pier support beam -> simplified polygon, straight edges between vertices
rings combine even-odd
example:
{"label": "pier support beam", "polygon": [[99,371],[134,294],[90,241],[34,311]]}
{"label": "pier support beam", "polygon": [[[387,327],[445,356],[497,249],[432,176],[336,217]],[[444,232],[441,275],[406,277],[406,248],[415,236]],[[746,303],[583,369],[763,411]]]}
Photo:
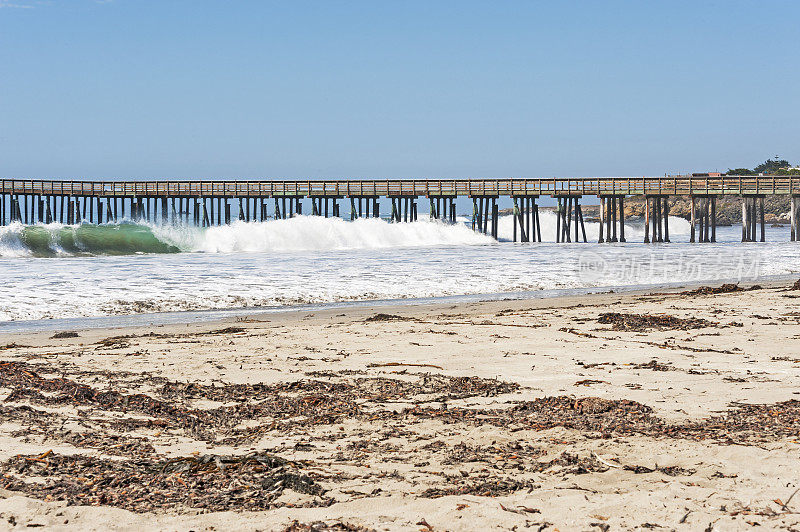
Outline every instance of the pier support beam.
{"label": "pier support beam", "polygon": [[497,203],[498,195],[472,195],[473,203],[473,209],[472,228],[481,233],[489,235],[496,239],[498,236],[499,211]]}
{"label": "pier support beam", "polygon": [[[648,243],[652,242],[657,243],[669,242],[669,195],[649,195],[645,197],[645,231],[644,242]],[[652,229],[652,241],[650,238],[650,232]]]}
{"label": "pier support beam", "polygon": [[556,242],[573,242],[572,235],[574,231],[574,242],[580,242],[580,235],[583,239],[583,242],[587,242],[584,220],[580,203],[581,195],[570,194],[555,196],[557,200],[557,204],[556,213],[557,217]]}
{"label": "pier support beam", "polygon": [[796,241],[800,240],[800,213],[797,211],[800,207],[800,196],[792,196],[790,199],[790,232],[791,234],[790,241]]}
{"label": "pier support beam", "polygon": [[692,195],[691,200],[692,206],[691,211],[690,242],[711,243],[716,242],[716,196],[712,195]]}
{"label": "pier support beam", "polygon": [[[764,195],[746,195],[742,197],[742,242],[754,242],[758,240],[765,242],[765,224],[764,201]],[[760,236],[757,230],[760,224]]]}
{"label": "pier support beam", "polygon": [[432,195],[428,196],[430,204],[430,218],[442,221],[446,221],[451,223],[455,223],[455,214],[456,210],[455,203],[456,196]]}
{"label": "pier support beam", "polygon": [[359,218],[366,217],[379,217],[379,196],[369,195],[367,196],[351,196],[350,199],[351,206],[350,219],[352,221]]}
{"label": "pier support beam", "polygon": [[513,241],[517,242],[517,233],[519,232],[520,242],[541,242],[541,229],[539,219],[538,206],[536,202],[539,196],[531,195],[525,195],[521,196],[512,196],[513,204],[513,221],[514,225],[513,234]]}
{"label": "pier support beam", "polygon": [[625,196],[616,194],[610,195],[605,194],[600,196],[600,218],[598,242],[625,242],[624,211],[624,200]]}
{"label": "pier support beam", "polygon": [[302,215],[302,196],[292,195],[290,196],[273,196],[274,200],[274,219],[286,219],[294,217],[296,215]]}
{"label": "pier support beam", "polygon": [[417,196],[392,196],[390,197],[392,208],[390,219],[391,222],[412,222],[417,220]]}

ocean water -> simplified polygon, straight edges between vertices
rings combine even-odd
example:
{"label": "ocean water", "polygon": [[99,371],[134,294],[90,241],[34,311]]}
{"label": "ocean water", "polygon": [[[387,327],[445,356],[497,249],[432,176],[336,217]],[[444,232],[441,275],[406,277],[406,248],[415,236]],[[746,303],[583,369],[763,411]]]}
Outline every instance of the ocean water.
{"label": "ocean water", "polygon": [[767,243],[742,243],[740,226],[717,228],[718,244],[689,244],[689,223],[679,218],[670,218],[671,244],[644,245],[642,224],[626,224],[626,244],[597,244],[598,223],[587,223],[588,244],[555,244],[555,215],[545,210],[541,214],[544,243],[511,243],[512,217],[500,218],[500,242],[472,231],[463,218],[455,226],[428,220],[394,224],[375,218],[350,221],[307,216],[259,223],[236,222],[230,226],[207,228],[137,224],[8,226],[0,228],[0,324],[14,321],[260,307],[487,294],[630,287],[796,275],[800,270],[800,243],[789,243],[789,228],[767,228]]}

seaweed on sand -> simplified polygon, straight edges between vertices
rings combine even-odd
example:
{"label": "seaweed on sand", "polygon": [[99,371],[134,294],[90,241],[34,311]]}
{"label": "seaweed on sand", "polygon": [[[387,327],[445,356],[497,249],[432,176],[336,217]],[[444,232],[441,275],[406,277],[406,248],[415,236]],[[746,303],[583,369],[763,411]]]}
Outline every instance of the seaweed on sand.
{"label": "seaweed on sand", "polygon": [[[310,501],[313,506],[327,506],[332,500],[320,497],[325,491],[316,481],[299,470],[299,464],[265,453],[254,453],[242,456],[192,456],[161,461],[147,460],[112,460],[78,455],[66,456],[49,452],[38,456],[17,455],[1,465],[6,474],[0,480],[1,487],[41,498],[83,505],[110,505],[138,512],[146,512],[165,508],[188,507],[209,511],[240,510],[264,510],[279,506],[276,500],[287,489],[314,496]],[[35,476],[35,481],[22,481],[22,476]]]}
{"label": "seaweed on sand", "polygon": [[638,314],[609,312],[611,313],[602,313],[598,318],[598,323],[612,325],[612,330],[623,331],[627,331],[642,332],[654,329],[663,330],[685,330],[709,327],[716,325],[716,323],[702,318],[681,318],[669,315],[661,314]]}

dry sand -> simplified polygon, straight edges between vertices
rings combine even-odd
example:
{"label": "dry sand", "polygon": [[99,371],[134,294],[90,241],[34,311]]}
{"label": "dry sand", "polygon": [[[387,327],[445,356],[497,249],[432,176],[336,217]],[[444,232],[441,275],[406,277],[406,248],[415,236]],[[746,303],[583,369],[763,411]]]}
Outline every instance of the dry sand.
{"label": "dry sand", "polygon": [[[231,530],[554,530],[683,529],[689,530],[800,529],[800,479],[800,293],[784,283],[761,289],[712,295],[660,294],[608,294],[565,298],[259,314],[222,322],[77,331],[78,337],[52,338],[53,333],[5,334],[0,341],[0,516],[0,529]],[[681,319],[605,316],[607,312],[669,316]]]}

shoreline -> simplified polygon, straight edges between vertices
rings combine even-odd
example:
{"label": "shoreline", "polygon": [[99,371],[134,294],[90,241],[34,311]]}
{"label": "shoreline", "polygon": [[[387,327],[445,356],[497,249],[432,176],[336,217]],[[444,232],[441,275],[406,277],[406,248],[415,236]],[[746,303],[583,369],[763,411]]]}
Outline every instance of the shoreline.
{"label": "shoreline", "polygon": [[404,298],[388,300],[363,300],[266,307],[248,307],[126,314],[33,320],[16,320],[0,322],[0,334],[18,334],[76,329],[108,329],[155,326],[188,323],[222,324],[248,317],[288,315],[309,312],[336,311],[351,311],[367,309],[387,311],[412,307],[434,307],[442,305],[463,304],[485,301],[516,301],[561,300],[566,298],[587,297],[605,294],[639,294],[654,290],[677,291],[697,288],[701,286],[730,283],[747,285],[759,284],[771,286],[795,279],[798,274],[781,274],[745,279],[717,279],[704,281],[642,285],[552,289],[532,291],[469,294],[422,298]]}
{"label": "shoreline", "polygon": [[0,356],[0,513],[20,525],[101,531],[112,519],[119,531],[149,528],[295,531],[318,521],[347,530],[417,530],[421,528],[461,530],[516,527],[590,529],[598,523],[620,530],[645,527],[738,529],[753,521],[771,528],[800,525],[795,504],[781,506],[799,486],[800,384],[800,292],[789,281],[759,281],[728,292],[679,288],[566,296],[548,299],[518,299],[263,313],[216,321],[83,330],[59,337],[48,331],[9,334]]}

